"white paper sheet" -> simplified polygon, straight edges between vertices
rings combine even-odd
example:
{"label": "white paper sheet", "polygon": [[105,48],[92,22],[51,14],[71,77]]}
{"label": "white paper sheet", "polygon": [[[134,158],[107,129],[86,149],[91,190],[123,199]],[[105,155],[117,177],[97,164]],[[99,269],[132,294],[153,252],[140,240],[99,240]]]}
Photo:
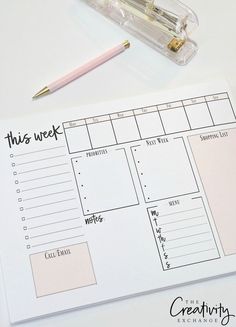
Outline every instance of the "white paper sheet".
{"label": "white paper sheet", "polygon": [[228,86],[223,81],[209,85],[205,84],[167,92],[66,110],[43,115],[37,115],[1,122],[0,129],[1,173],[1,259],[11,323],[44,315],[138,294],[234,272],[236,265],[236,252],[234,200],[236,185],[236,116]]}

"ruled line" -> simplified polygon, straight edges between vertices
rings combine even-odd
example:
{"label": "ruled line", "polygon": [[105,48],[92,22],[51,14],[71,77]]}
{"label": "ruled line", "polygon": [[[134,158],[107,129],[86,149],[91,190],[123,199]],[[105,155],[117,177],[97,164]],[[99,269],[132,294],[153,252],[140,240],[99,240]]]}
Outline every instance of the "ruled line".
{"label": "ruled line", "polygon": [[172,239],[168,240],[167,241],[167,242],[176,240],[190,237],[204,234],[210,233],[210,231],[206,232],[205,232],[194,234],[193,234],[186,236]]}
{"label": "ruled line", "polygon": [[23,201],[27,201],[36,199],[45,197],[54,195],[59,194],[70,192],[75,190],[73,189],[68,189],[70,190],[66,190],[58,192],[49,193],[47,194],[34,197],[23,199]]}
{"label": "ruled line", "polygon": [[18,175],[20,174],[24,174],[37,171],[48,169],[62,166],[68,165],[68,163],[62,163],[64,164],[60,164],[44,167],[35,169],[19,172],[18,171]]}
{"label": "ruled line", "polygon": [[37,235],[29,237],[29,239],[32,239],[45,236],[54,234],[67,231],[72,230],[78,229],[82,227],[83,226],[77,226],[75,227],[69,228],[61,230],[51,232]]}
{"label": "ruled line", "polygon": [[80,217],[75,217],[77,218],[74,218],[62,220],[57,221],[49,223],[36,226],[32,227],[29,227],[28,230],[36,229],[39,228],[47,226],[61,223],[69,221],[76,220],[80,219]]}
{"label": "ruled line", "polygon": [[173,257],[169,257],[169,259],[173,259],[177,258],[191,255],[200,253],[205,252],[212,251],[213,250],[217,250],[215,248],[211,248],[211,249],[204,250],[195,252],[193,252],[186,254]]}
{"label": "ruled line", "polygon": [[21,192],[25,192],[38,189],[52,186],[57,185],[63,184],[66,183],[72,182],[72,180],[68,180],[66,181],[58,182],[56,183],[48,184],[41,186],[36,187],[27,189],[22,189]]}
{"label": "ruled line", "polygon": [[39,205],[25,208],[25,210],[29,210],[41,207],[52,205],[59,203],[65,202],[69,201],[76,200],[76,197],[72,198],[62,200],[49,203]]}
{"label": "ruled line", "polygon": [[209,239],[207,240],[201,241],[187,244],[179,246],[168,248],[166,249],[167,251],[172,250],[179,248],[193,245],[207,242],[211,241],[212,243],[213,239]]}
{"label": "ruled line", "polygon": [[184,221],[189,220],[201,218],[206,216],[205,215],[201,215],[201,216],[192,217],[179,220],[173,221],[166,223],[161,223],[161,226],[175,223]]}
{"label": "ruled line", "polygon": [[171,230],[163,231],[163,233],[173,232],[176,231],[190,228],[204,225],[207,225],[207,223],[202,223],[200,224],[192,225],[176,229]]}
{"label": "ruled line", "polygon": [[65,212],[70,211],[76,210],[79,208],[77,207],[73,208],[71,208],[59,211],[49,213],[35,216],[29,217],[25,219],[28,220],[29,220],[43,217],[56,214]]}
{"label": "ruled line", "polygon": [[85,236],[83,235],[85,234],[80,234],[82,235],[79,235],[72,237],[61,239],[56,240],[43,243],[39,244],[32,245],[31,247],[36,247],[46,245],[48,244],[57,242],[76,238],[81,237]]}
{"label": "ruled line", "polygon": [[70,174],[72,172],[63,172],[65,173],[61,173],[50,175],[45,176],[32,179],[29,180],[19,181],[19,183],[24,183],[33,181],[47,178],[51,177],[58,176],[66,174]]}
{"label": "ruled line", "polygon": [[58,147],[54,147],[41,150],[38,150],[30,152],[23,153],[15,155],[12,156],[14,157],[18,157],[31,154],[36,153],[47,151],[55,149],[64,148],[66,147],[64,146],[56,146]]}
{"label": "ruled line", "polygon": [[165,214],[157,217],[159,218],[168,216],[177,214],[182,213],[188,212],[196,210],[203,209],[203,207],[197,207],[199,208],[194,208],[186,210],[175,212],[167,214]]}
{"label": "ruled line", "polygon": [[67,155],[65,154],[63,155],[61,155],[49,157],[44,158],[30,161],[16,164],[16,166],[19,166],[32,163],[43,161],[57,158],[61,157],[65,157]]}

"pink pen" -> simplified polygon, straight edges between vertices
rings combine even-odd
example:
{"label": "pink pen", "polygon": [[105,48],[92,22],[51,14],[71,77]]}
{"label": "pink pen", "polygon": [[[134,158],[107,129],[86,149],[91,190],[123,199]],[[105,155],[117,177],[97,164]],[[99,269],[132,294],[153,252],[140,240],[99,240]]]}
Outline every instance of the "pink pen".
{"label": "pink pen", "polygon": [[101,55],[78,68],[59,79],[51,83],[47,86],[42,89],[33,96],[33,99],[37,98],[43,95],[49,94],[55,91],[76,79],[92,70],[98,66],[104,63],[117,55],[121,53],[126,49],[130,47],[130,42],[126,40],[121,44],[110,49]]}

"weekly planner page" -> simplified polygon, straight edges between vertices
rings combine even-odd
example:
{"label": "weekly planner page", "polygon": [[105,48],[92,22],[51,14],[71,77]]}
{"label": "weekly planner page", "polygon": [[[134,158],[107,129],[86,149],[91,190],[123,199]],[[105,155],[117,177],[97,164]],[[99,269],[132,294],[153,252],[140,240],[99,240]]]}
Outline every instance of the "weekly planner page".
{"label": "weekly planner page", "polygon": [[77,308],[156,290],[230,273],[236,271],[235,205],[236,179],[236,114],[231,95],[225,82],[188,87],[159,94],[154,94],[102,104],[93,105],[4,121],[0,122],[1,185],[0,256],[11,323],[70,309]]}

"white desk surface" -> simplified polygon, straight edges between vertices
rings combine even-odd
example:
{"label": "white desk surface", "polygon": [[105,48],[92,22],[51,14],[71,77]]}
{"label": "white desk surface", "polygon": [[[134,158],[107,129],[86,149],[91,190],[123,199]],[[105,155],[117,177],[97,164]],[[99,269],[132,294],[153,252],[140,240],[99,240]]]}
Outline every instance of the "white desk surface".
{"label": "white desk surface", "polygon": [[[235,0],[220,1],[210,0],[185,0],[185,3],[195,10],[200,20],[200,27],[192,37],[199,43],[199,53],[189,65],[182,67],[176,65],[122,30],[86,6],[79,0],[43,0],[39,1],[25,0],[0,0],[0,119],[32,113],[66,108],[83,104],[92,103],[164,90],[223,77],[227,79],[236,98],[236,61],[235,22],[236,4]],[[24,323],[20,326],[28,327],[75,326],[86,327],[147,326],[152,327],[163,326],[167,327],[178,326],[209,326],[208,324],[180,323],[169,315],[169,309],[172,302],[178,295],[189,300],[207,301],[212,306],[220,303],[229,308],[232,314],[236,314],[236,275],[181,287],[148,295],[136,297],[103,305]],[[57,92],[37,101],[32,101],[31,96],[46,84],[89,59],[127,38],[131,41],[132,46],[128,51]],[[7,310],[3,290],[2,280],[0,278],[0,327],[9,327]],[[236,318],[227,325],[236,326]],[[220,326],[220,322],[211,324],[211,326]]]}

